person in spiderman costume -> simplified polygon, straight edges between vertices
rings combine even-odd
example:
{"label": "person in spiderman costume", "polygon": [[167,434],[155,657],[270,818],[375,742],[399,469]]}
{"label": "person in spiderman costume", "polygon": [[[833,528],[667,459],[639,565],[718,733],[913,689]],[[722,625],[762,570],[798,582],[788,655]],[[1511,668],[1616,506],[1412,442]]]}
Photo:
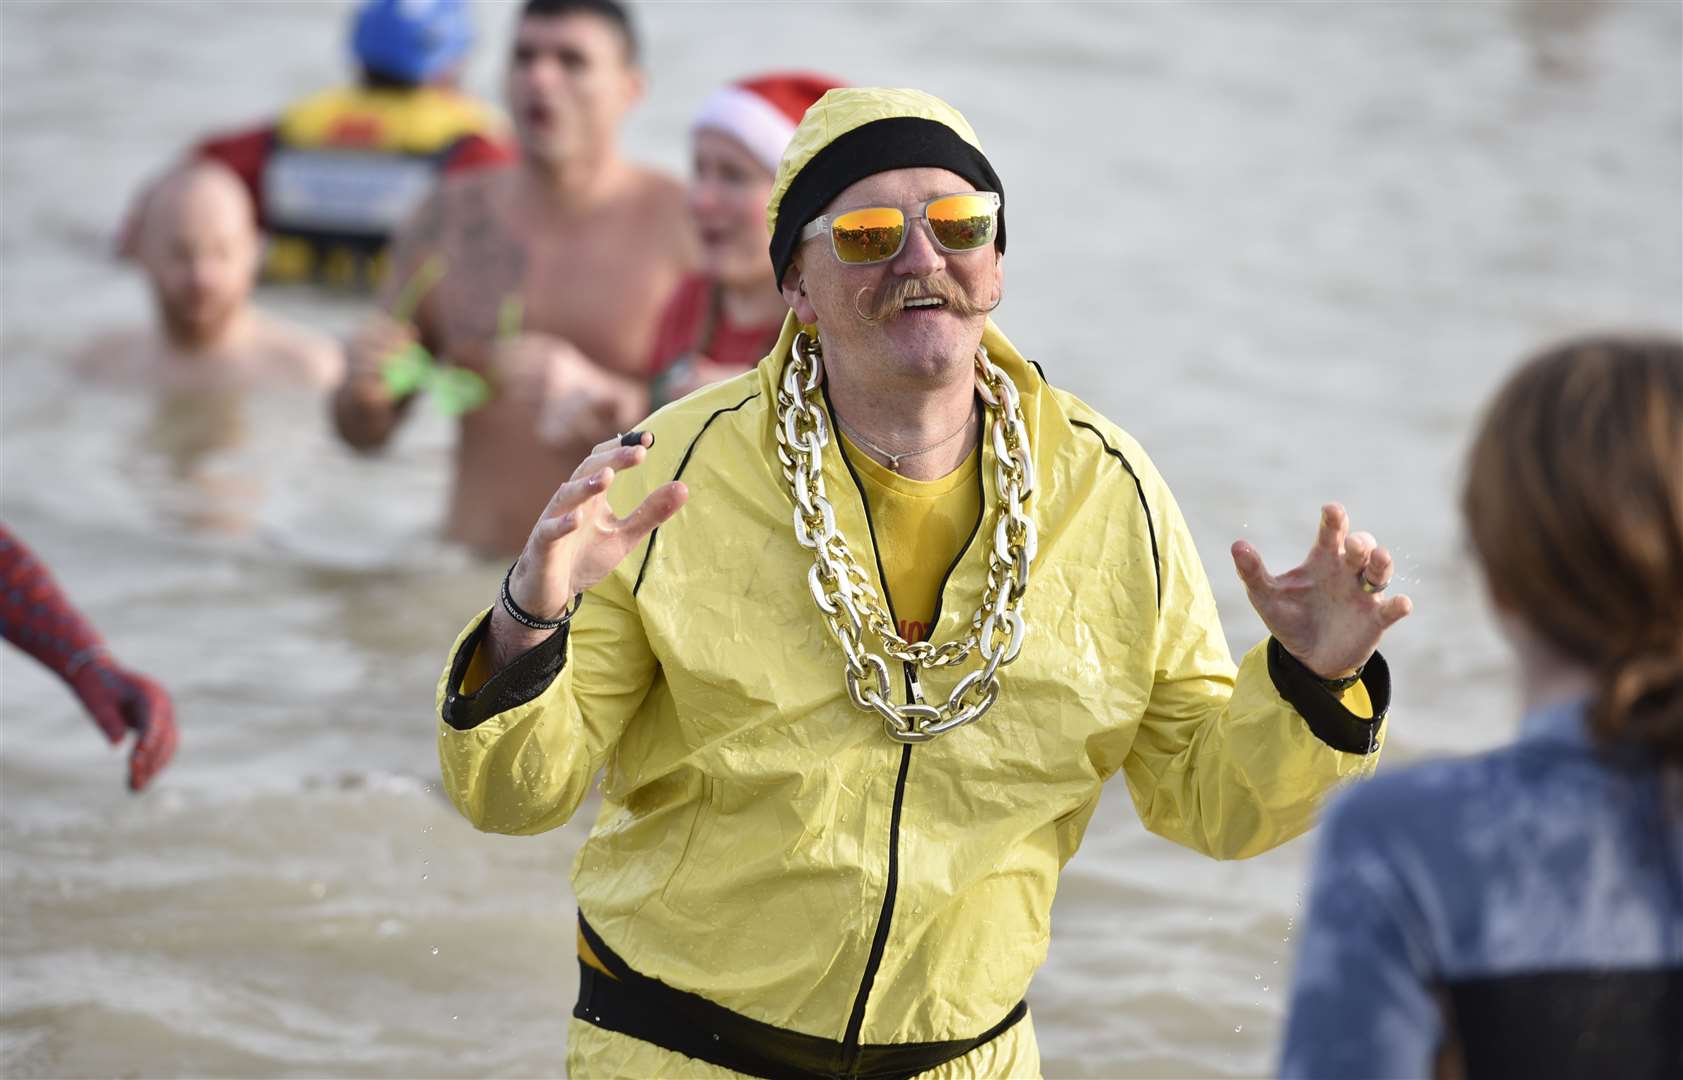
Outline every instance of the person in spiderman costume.
{"label": "person in spiderman costume", "polygon": [[0,523],[0,635],[44,665],[68,684],[112,744],[120,744],[131,730],[137,734],[129,755],[128,787],[138,793],[164,768],[174,754],[178,740],[172,701],[162,686],[146,676],[122,667],[111,656],[100,633],[71,604],[44,564],[5,526]]}

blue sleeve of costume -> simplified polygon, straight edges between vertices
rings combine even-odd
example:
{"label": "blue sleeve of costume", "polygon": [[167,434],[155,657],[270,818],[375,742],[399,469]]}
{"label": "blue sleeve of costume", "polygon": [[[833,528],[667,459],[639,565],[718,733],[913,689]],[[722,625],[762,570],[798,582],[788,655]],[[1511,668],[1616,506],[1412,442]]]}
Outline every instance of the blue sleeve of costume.
{"label": "blue sleeve of costume", "polygon": [[1340,798],[1327,816],[1310,886],[1305,929],[1300,945],[1279,1070],[1283,1078],[1430,1077],[1444,1034],[1443,1010],[1434,991],[1430,949],[1419,909],[1373,839],[1357,787]]}

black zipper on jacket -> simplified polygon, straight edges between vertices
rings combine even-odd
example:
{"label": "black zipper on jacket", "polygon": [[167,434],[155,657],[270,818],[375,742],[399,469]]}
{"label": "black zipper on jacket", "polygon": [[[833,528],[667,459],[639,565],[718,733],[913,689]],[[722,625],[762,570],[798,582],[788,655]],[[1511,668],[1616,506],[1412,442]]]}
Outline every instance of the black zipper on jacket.
{"label": "black zipper on jacket", "polygon": [[898,883],[898,849],[903,800],[913,745],[908,743],[903,745],[892,807],[889,842],[889,862],[883,902],[865,969],[843,1039],[845,1060],[842,1071],[843,1076],[855,1076],[861,1054],[860,1037],[869,996],[884,954],[893,915]]}
{"label": "black zipper on jacket", "polygon": [[[884,897],[867,962],[843,1038],[845,1060],[841,1075],[852,1076],[856,1073],[860,1057],[860,1037],[869,996],[885,952],[893,915],[898,885],[898,855],[901,815],[913,744],[903,744],[892,806],[889,839],[889,858]],[[865,488],[853,464],[840,444],[840,430],[826,384],[821,384],[832,430],[837,433],[837,450],[857,490],[866,520],[872,551],[889,617],[898,625]],[[937,592],[936,608],[929,625],[931,632],[939,620],[946,586],[952,574],[974,542],[981,525],[985,503],[985,484],[982,479],[983,471],[978,461],[978,482],[982,492],[977,518],[969,538],[949,566]],[[915,668],[910,662],[902,662],[908,699],[914,694]]]}

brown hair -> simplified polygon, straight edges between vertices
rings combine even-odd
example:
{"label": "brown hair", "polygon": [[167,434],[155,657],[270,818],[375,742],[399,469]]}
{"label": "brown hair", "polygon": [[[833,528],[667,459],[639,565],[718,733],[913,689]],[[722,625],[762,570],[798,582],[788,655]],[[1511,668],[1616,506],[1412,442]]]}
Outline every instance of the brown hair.
{"label": "brown hair", "polygon": [[1462,506],[1471,539],[1496,603],[1521,618],[1561,653],[1595,671],[1599,690],[1590,714],[1592,729],[1601,740],[1645,743],[1670,762],[1683,763],[1683,340],[1670,337],[1601,336],[1570,341],[1545,350],[1512,375],[1489,406],[1469,454]]}

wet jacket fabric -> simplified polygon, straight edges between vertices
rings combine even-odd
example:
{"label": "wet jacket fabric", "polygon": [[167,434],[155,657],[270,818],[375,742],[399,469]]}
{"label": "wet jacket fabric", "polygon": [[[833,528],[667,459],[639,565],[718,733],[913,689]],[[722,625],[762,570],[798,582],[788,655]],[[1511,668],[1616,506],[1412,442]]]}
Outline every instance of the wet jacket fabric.
{"label": "wet jacket fabric", "polygon": [[1279,1071],[1285,1077],[1429,1076],[1442,1050],[1465,1061],[1467,1076],[1683,1078],[1683,775],[1632,749],[1606,751],[1593,746],[1581,701],[1527,715],[1518,743],[1478,757],[1427,764],[1383,777],[1341,796],[1325,817]]}
{"label": "wet jacket fabric", "polygon": [[[1270,641],[1254,647],[1235,670],[1187,523],[1139,444],[1071,395],[1051,387],[990,322],[983,343],[1020,390],[1036,461],[1039,550],[1022,610],[1029,629],[1019,658],[1002,671],[1002,698],[983,719],[922,746],[901,746],[846,697],[841,651],[819,618],[806,582],[812,557],[796,543],[774,435],[776,389],[794,330],[792,316],[776,349],[757,369],[666,407],[646,424],[657,438],[643,466],[618,476],[609,500],[623,514],[658,484],[681,478],[690,501],[588,595],[571,625],[466,696],[459,691],[484,627],[481,615],[460,635],[439,686],[439,751],[446,790],[478,829],[533,834],[565,823],[602,769],[602,811],[573,868],[580,911],[605,943],[634,970],[768,1024],[846,1042],[897,1043],[965,1038],[988,1030],[1022,998],[1047,949],[1058,870],[1075,853],[1107,780],[1120,771],[1142,821],[1156,833],[1221,859],[1255,855],[1304,831],[1329,787],[1373,770],[1389,691],[1385,661],[1376,655],[1345,706]],[[993,449],[984,439],[982,522],[947,579],[931,641],[962,635],[979,601],[994,524]],[[823,467],[839,525],[863,567],[875,567],[867,507],[834,444]],[[932,701],[974,667],[922,676]]]}

